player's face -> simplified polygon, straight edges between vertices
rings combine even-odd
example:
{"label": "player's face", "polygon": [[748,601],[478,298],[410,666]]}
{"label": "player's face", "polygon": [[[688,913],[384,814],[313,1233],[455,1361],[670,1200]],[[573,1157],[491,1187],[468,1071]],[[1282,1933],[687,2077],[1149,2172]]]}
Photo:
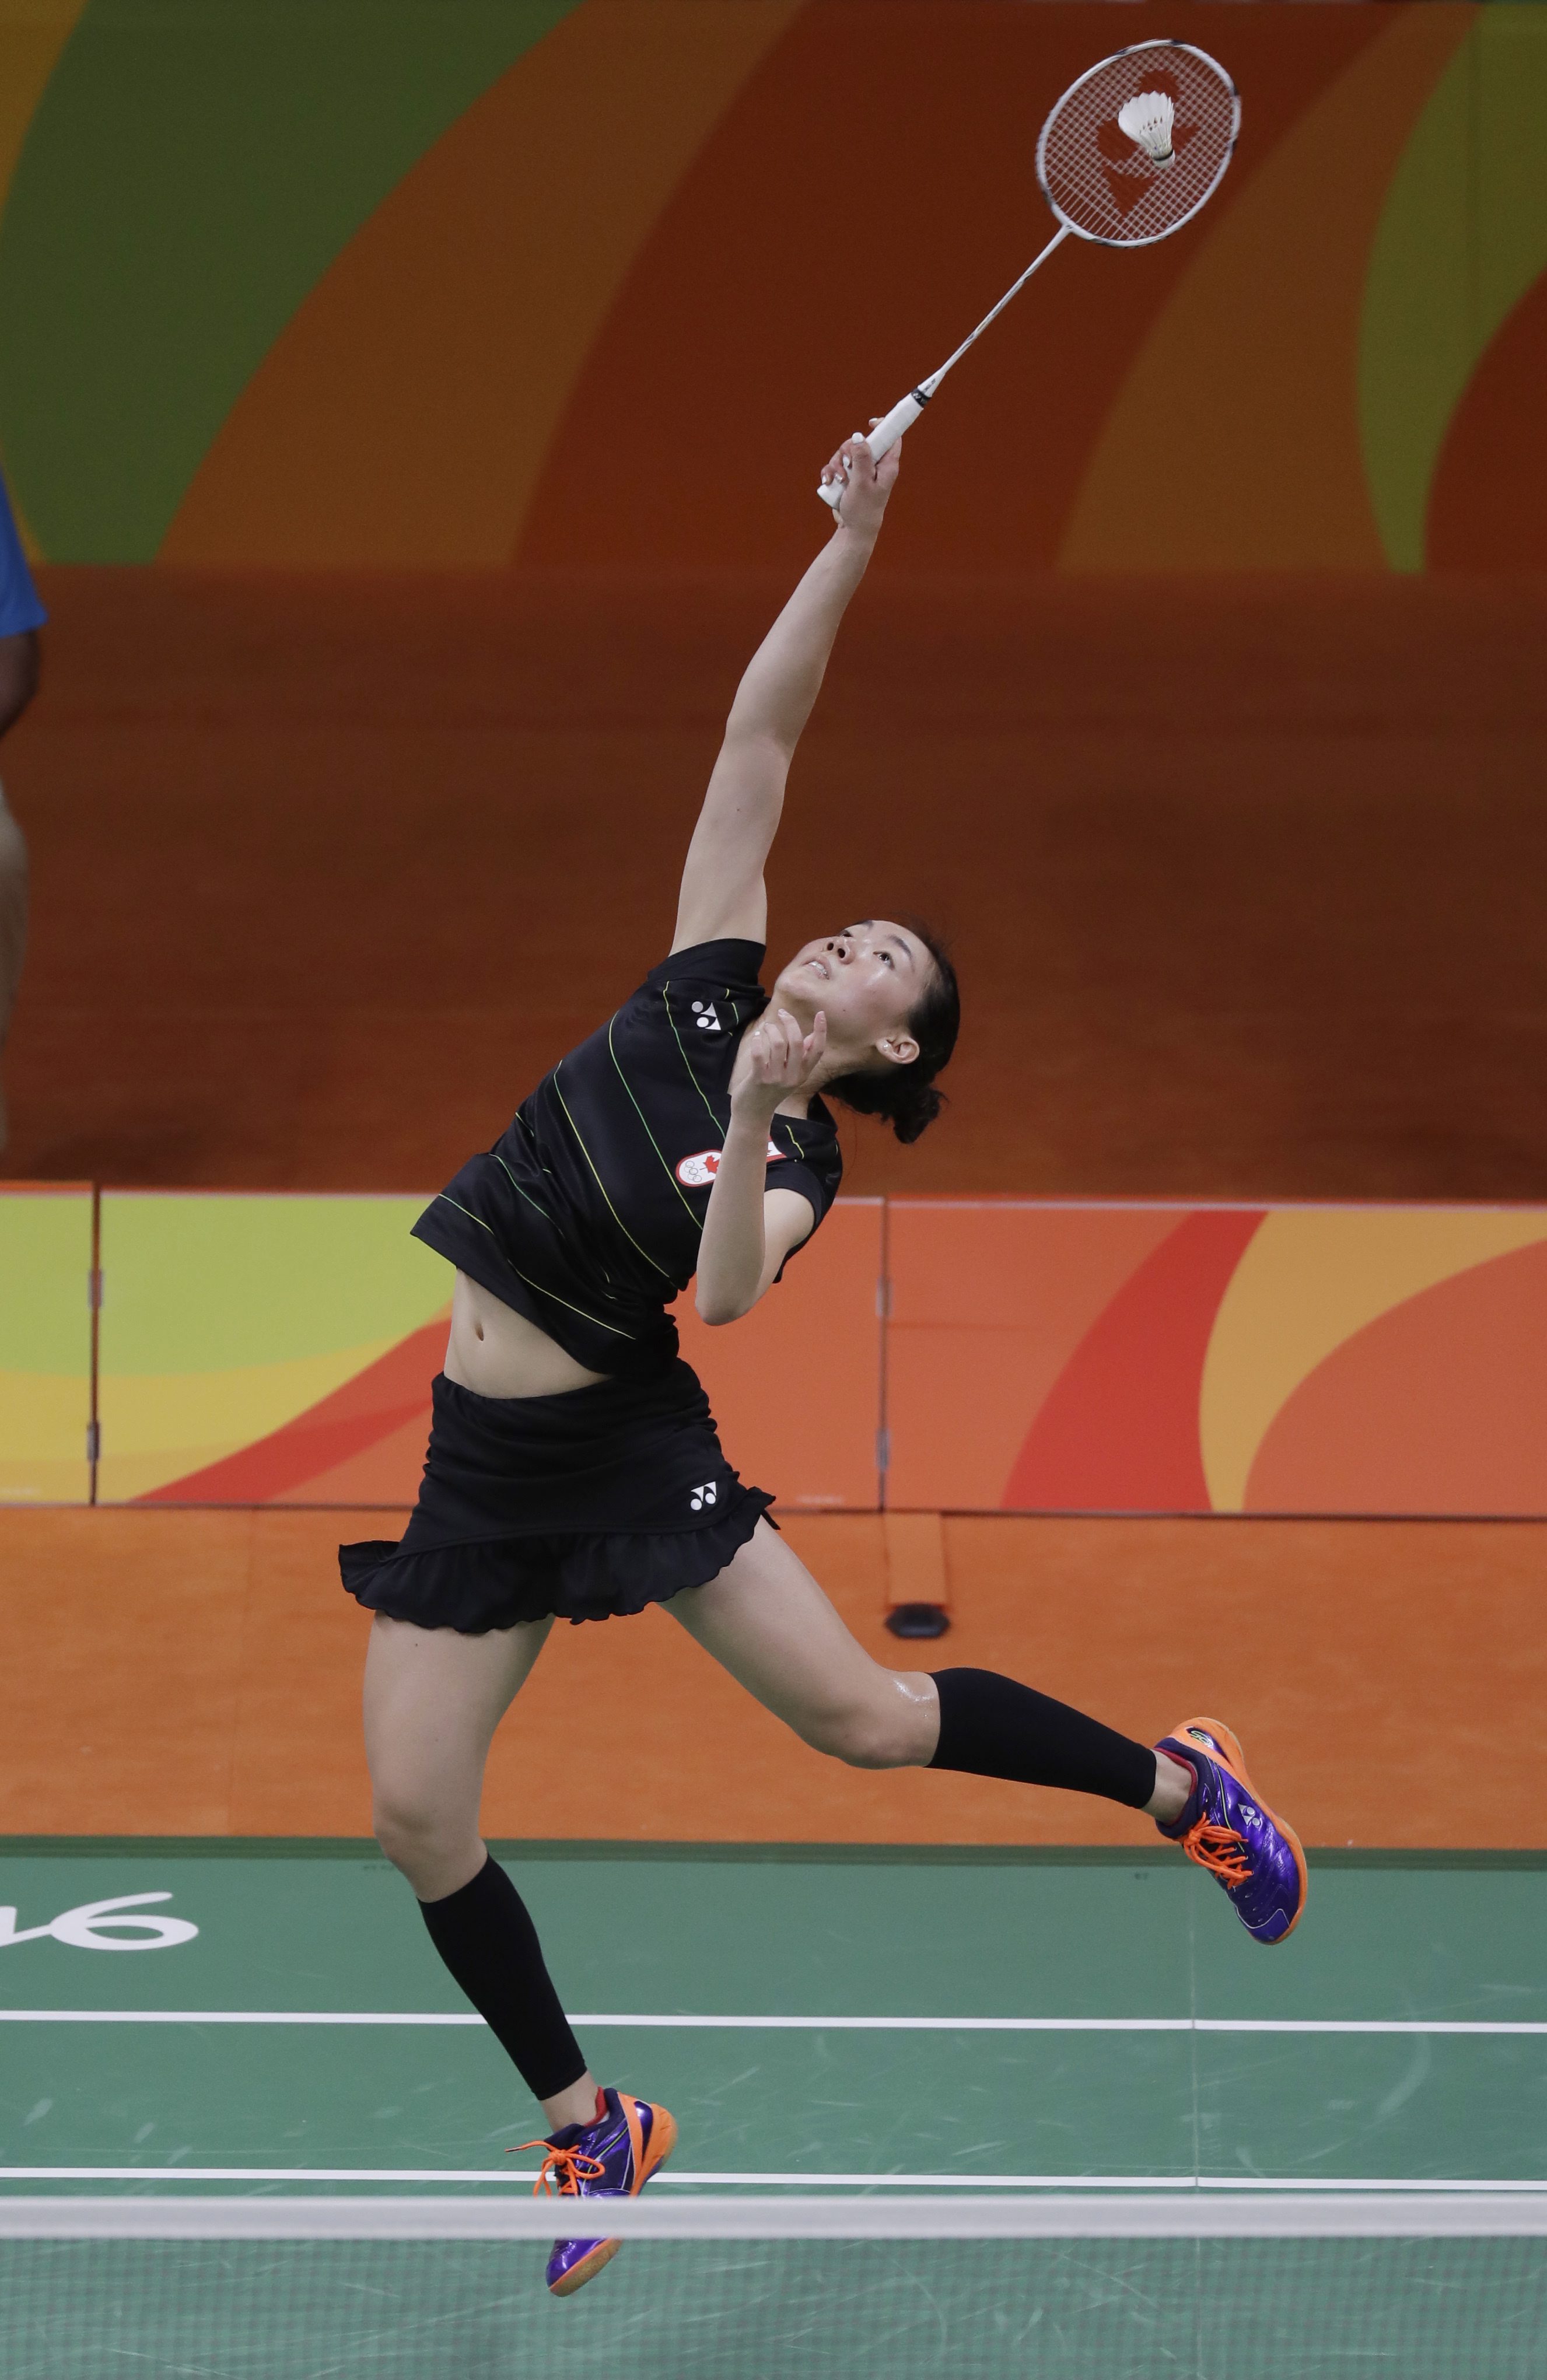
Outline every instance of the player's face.
{"label": "player's face", "polygon": [[880,1050],[904,1063],[918,1053],[905,1025],[929,983],[934,962],[925,943],[905,928],[886,919],[867,920],[806,944],[782,972],[774,988],[774,1004],[786,1006],[806,1024],[819,1009],[826,1013],[829,1047],[861,1062],[866,1052]]}

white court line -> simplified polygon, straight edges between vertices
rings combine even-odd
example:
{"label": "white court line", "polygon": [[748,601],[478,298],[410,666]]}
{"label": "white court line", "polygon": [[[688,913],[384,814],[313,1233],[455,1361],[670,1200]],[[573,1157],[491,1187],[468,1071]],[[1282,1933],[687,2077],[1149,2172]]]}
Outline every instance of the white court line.
{"label": "white court line", "polygon": [[[1358,2193],[1379,2192],[1452,2193],[1541,2193],[1543,2179],[1512,2180],[1266,2178],[1252,2176],[968,2175],[932,2173],[682,2172],[656,2174],[652,2187],[843,2190],[1175,2192]],[[227,2181],[339,2183],[521,2184],[535,2180],[536,2169],[343,2168],[161,2166],[0,2166],[0,2185],[21,2180],[127,2180],[158,2183]]]}
{"label": "white court line", "polygon": [[[967,2017],[588,2012],[570,2015],[573,2026],[627,2029],[1053,2033],[1149,2033],[1504,2036],[1547,2036],[1547,2022],[1404,2020],[1321,2020],[1036,2017]],[[0,2009],[0,2022],[30,2023],[294,2025],[363,2027],[481,2027],[485,2021],[476,2013]]]}

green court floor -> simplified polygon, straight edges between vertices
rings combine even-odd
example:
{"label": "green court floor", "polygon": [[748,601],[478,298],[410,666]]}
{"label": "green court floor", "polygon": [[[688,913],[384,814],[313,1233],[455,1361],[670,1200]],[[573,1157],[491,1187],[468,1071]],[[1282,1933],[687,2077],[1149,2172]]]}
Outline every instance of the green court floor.
{"label": "green court floor", "polygon": [[[1300,1932],[1272,1952],[1250,1944],[1212,1882],[1169,1854],[580,1846],[503,1845],[596,2070],[673,2108],[682,2133],[670,2189],[1238,2187],[1541,2183],[1547,2180],[1547,1859],[1322,1855]],[[0,2189],[11,2193],[530,2189],[538,2112],[437,1963],[403,1882],[364,1845],[138,1843],[28,1846],[1,1866],[0,2010]],[[549,2306],[512,2250],[435,2252],[512,2315],[549,2328],[519,2355],[502,2319],[448,2362],[412,2361],[390,2320],[342,2361],[311,2364],[304,2343],[253,2363],[208,2338],[184,2340],[176,2370],[284,2376],[328,2371],[568,2374],[613,2349],[598,2324],[634,2324],[634,2370],[773,2380],[810,2369],[809,2326],[781,2347],[767,2288],[721,2248],[712,2266],[762,2344],[748,2362],[730,2333],[641,2362],[639,2300],[691,2299],[680,2251],[635,2246],[572,2310]],[[1347,2361],[1273,2361],[1310,2351],[1298,2316],[1246,2361],[1207,2362],[1200,2330],[1099,2344],[1067,2308],[1028,2362],[1008,2350],[1024,2309],[979,2339],[982,2293],[952,2291],[966,2267],[956,2249],[930,2296],[944,2361],[917,2362],[895,2341],[877,2371],[1256,2374],[1345,2371]],[[0,2277],[51,2307],[14,2380],[86,2380],[95,2350],[60,2327],[100,2299],[105,2248],[11,2246]],[[91,1947],[91,1903],[155,1892],[141,1911],[197,1935],[137,1952]],[[1111,2244],[1075,2277],[1093,2304],[1146,2301]],[[850,2249],[844,2302],[883,2301],[887,2265]],[[1377,2346],[1354,2362],[1411,2380],[1449,2366]],[[1547,2360],[1488,2362],[1474,2340],[1469,2374],[1547,2373]],[[136,2291],[118,2287],[115,2318],[132,2369]],[[352,2253],[335,2247],[323,2261],[347,2297]],[[1519,2314],[1508,2353],[1525,2353],[1536,2322]],[[209,2249],[156,2251],[191,2271]],[[981,2272],[1027,2277],[999,2250]],[[399,2248],[392,2269],[406,2283],[417,2257]]]}

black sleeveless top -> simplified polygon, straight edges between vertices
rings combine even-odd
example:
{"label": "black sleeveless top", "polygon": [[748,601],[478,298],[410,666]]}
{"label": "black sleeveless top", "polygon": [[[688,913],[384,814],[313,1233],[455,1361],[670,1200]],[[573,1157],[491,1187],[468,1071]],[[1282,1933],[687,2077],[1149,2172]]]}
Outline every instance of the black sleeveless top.
{"label": "black sleeveless top", "polygon": [[[694,1275],[707,1205],[729,1120],[729,1083],[740,1037],[769,1002],[758,978],[764,945],[727,939],[679,951],[657,966],[605,1026],[559,1063],[525,1102],[493,1149],[469,1160],[414,1225],[414,1234],[542,1330],[590,1370],[639,1378],[669,1366],[678,1351],[676,1325],[664,1309]],[[807,1118],[773,1117],[766,1184],[798,1191],[821,1224],[841,1184],[842,1160],[833,1117],[819,1099]]]}

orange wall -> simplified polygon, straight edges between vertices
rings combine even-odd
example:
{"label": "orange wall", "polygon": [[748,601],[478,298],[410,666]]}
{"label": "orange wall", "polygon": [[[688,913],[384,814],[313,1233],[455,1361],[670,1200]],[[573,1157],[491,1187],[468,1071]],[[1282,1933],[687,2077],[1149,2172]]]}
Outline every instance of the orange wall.
{"label": "orange wall", "polygon": [[[1547,1002],[1538,889],[1547,872],[1547,722],[1537,692],[1547,620],[1541,579],[1327,580],[875,580],[853,604],[799,756],[770,875],[773,961],[847,917],[921,911],[952,937],[963,984],[964,1028],[943,1121],[909,1149],[857,1119],[842,1124],[850,1193],[1282,1198],[1535,1199],[1547,1181],[1547,1115],[1535,1020]],[[520,1097],[664,954],[687,840],[738,674],[786,590],[786,582],[200,574],[55,570],[43,691],[3,748],[6,794],[32,846],[33,904],[27,966],[3,1062],[13,1175],[143,1185],[371,1191],[438,1184],[504,1128]]]}
{"label": "orange wall", "polygon": [[[952,1632],[942,1643],[906,1648],[883,1630],[888,1584],[880,1517],[790,1515],[786,1532],[865,1646],[887,1666],[967,1664],[1011,1672],[1146,1741],[1200,1708],[1224,1718],[1243,1737],[1255,1777],[1311,1844],[1529,1847],[1547,1844],[1538,1749],[1543,1696],[1540,1527],[1519,1524],[953,1519],[944,1530]],[[371,1822],[358,1699],[368,1621],[337,1585],[334,1547],[356,1529],[347,1513],[133,1512],[0,1512],[0,1565],[17,1584],[8,1644],[29,1689],[8,1716],[0,1827],[27,1833],[365,1835]],[[1099,1801],[966,1777],[851,1771],[810,1751],[754,1704],[660,1611],[621,1622],[558,1629],[494,1742],[481,1816],[493,1835],[737,1840],[1152,1843],[1148,1821]],[[577,1758],[577,1714],[608,1712]]]}

